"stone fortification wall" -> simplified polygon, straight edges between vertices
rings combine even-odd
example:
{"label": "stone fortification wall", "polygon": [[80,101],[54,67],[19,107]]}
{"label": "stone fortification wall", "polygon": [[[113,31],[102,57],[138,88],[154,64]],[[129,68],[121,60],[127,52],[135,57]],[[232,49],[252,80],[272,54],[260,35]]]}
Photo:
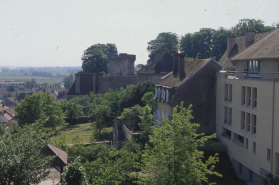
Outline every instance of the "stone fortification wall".
{"label": "stone fortification wall", "polygon": [[135,76],[134,71],[134,63],[136,59],[136,55],[131,55],[124,53],[120,53],[119,55],[115,54],[111,54],[107,56],[108,62],[108,73],[112,76],[125,76],[123,77],[131,76]]}

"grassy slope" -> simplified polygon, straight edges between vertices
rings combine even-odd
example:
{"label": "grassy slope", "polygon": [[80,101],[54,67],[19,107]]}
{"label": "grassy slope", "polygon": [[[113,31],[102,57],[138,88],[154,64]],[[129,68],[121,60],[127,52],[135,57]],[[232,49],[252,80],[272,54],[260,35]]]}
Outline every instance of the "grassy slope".
{"label": "grassy slope", "polygon": [[[70,125],[63,127],[59,127],[56,132],[52,139],[52,140],[56,140],[57,139],[62,135],[66,135],[67,137],[67,144],[71,144],[72,142],[73,137],[77,136],[78,135],[83,138],[83,143],[89,143],[91,138],[93,134],[93,129],[91,125],[91,123],[86,123],[84,124]],[[102,130],[103,140],[109,140],[111,139],[112,129],[113,128],[106,128]]]}

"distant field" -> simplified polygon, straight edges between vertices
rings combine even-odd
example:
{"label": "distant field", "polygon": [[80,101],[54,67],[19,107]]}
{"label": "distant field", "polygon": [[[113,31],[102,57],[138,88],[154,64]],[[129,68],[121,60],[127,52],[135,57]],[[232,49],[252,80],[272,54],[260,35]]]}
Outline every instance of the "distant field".
{"label": "distant field", "polygon": [[0,81],[3,82],[7,81],[8,80],[29,80],[34,79],[36,80],[38,84],[46,83],[51,84],[58,83],[63,81],[63,78],[54,78],[48,77],[32,76],[10,76],[4,75],[0,73]]}

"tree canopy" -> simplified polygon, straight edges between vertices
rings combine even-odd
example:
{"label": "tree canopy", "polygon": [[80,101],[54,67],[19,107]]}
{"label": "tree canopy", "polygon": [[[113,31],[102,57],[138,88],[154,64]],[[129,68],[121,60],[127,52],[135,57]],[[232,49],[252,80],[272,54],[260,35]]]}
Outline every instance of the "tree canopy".
{"label": "tree canopy", "polygon": [[143,173],[146,174],[146,178],[143,179],[146,184],[170,184],[168,185],[193,184],[200,185],[204,182],[208,181],[207,175],[214,175],[221,176],[220,174],[214,171],[214,164],[219,161],[217,156],[209,157],[207,161],[202,161],[203,157],[203,152],[196,149],[200,146],[203,146],[205,141],[215,136],[216,135],[208,136],[204,136],[204,134],[196,134],[199,124],[189,122],[193,117],[191,114],[192,110],[190,105],[187,110],[183,106],[182,102],[178,110],[178,105],[173,110],[173,118],[170,122],[168,118],[164,119],[160,126],[153,130],[153,133],[150,137],[150,142],[153,144],[154,148],[147,148],[145,154],[145,164],[143,169]]}
{"label": "tree canopy", "polygon": [[8,132],[6,132],[1,136],[0,143],[0,184],[7,185],[22,185],[37,184],[46,179],[49,173],[47,169],[49,167],[49,163],[54,157],[47,157],[43,158],[42,155],[43,150],[46,146],[49,136],[45,134],[42,130],[42,126],[38,123],[33,124],[27,125],[21,127],[13,128]]}
{"label": "tree canopy", "polygon": [[156,51],[163,52],[169,52],[167,53],[174,52],[178,52],[178,43],[179,38],[177,34],[169,32],[162,32],[161,34],[160,32],[156,38],[156,39],[149,41],[148,44],[147,51],[151,54],[155,53]]}
{"label": "tree canopy", "polygon": [[236,36],[244,36],[247,29],[248,28],[252,29],[257,33],[259,33],[268,32],[276,28],[274,27],[276,26],[265,26],[263,21],[259,19],[258,20],[254,19],[242,19],[234,26],[233,26],[231,30],[235,33]]}
{"label": "tree canopy", "polygon": [[116,54],[118,53],[117,48],[114,44],[95,44],[86,49],[83,54],[81,59],[82,61],[82,68],[84,72],[89,73],[94,73],[103,72],[103,70],[106,74],[108,70],[107,67],[107,54]]}
{"label": "tree canopy", "polygon": [[16,119],[19,125],[21,125],[35,123],[36,120],[40,120],[44,125],[45,127],[52,128],[54,129],[56,126],[64,124],[63,116],[63,112],[59,102],[54,101],[54,97],[49,94],[49,92],[44,92],[46,93],[34,93],[31,95],[24,98],[15,109],[17,113],[16,115]]}

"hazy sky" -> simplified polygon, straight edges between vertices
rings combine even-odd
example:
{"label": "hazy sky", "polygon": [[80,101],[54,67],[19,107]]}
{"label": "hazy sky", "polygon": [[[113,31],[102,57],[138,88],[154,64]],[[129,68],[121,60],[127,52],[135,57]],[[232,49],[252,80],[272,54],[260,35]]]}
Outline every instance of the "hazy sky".
{"label": "hazy sky", "polygon": [[201,28],[211,28],[216,29],[222,27],[229,28],[237,23],[241,18],[250,18],[261,19],[268,25],[279,22],[279,0],[165,0],[57,0],[0,0],[0,66],[81,66],[81,58],[83,51],[93,44],[102,43],[115,43],[119,53],[135,54],[137,58],[136,64],[141,63],[145,64],[148,57],[147,44],[150,40],[155,39],[158,34],[162,32],[172,32],[178,34],[179,36],[197,31]]}

